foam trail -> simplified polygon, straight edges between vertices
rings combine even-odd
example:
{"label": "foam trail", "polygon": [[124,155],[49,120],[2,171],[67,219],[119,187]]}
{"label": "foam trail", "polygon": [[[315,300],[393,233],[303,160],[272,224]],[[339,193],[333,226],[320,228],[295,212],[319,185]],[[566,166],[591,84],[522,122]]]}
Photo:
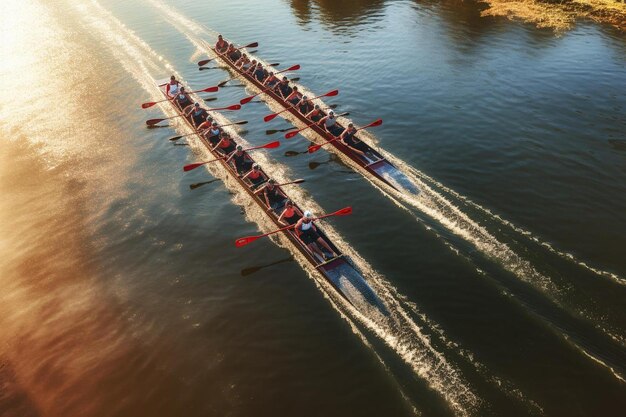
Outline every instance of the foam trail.
{"label": "foam trail", "polygon": [[[323,229],[343,253],[349,256],[357,267],[377,289],[383,291],[392,313],[388,319],[375,309],[363,314],[347,303],[292,245],[290,241],[283,236],[276,235],[272,240],[291,251],[297,261],[312,277],[332,304],[355,330],[355,318],[388,344],[430,387],[444,398],[457,415],[468,417],[480,402],[460,373],[443,355],[434,348],[419,326],[412,322],[408,314],[386,289],[386,280],[370,267],[341,237],[328,223],[324,222]],[[162,98],[155,87],[156,81],[150,74],[150,70],[161,72],[166,68],[169,73],[176,73],[175,69],[106,10],[97,1],[92,0],[89,5],[75,5],[89,27],[100,35],[111,52],[146,91],[156,99]],[[206,169],[215,177],[221,179],[232,195],[232,201],[243,208],[246,218],[256,223],[263,232],[271,231],[275,226],[256,205],[247,193],[243,192],[237,182],[219,165],[206,165]],[[288,168],[269,159],[264,151],[254,152],[254,158],[272,173],[272,177],[281,182],[289,180],[290,173]],[[319,214],[324,212],[300,187],[295,186],[289,191],[292,198]],[[197,138],[191,137],[188,141],[195,153],[205,158],[212,156]],[[238,142],[246,146],[250,144],[231,130],[232,134]],[[184,123],[175,127],[182,133],[191,132]],[[170,115],[176,114],[166,105],[162,105],[163,111]],[[220,123],[229,123],[224,116],[214,114]]]}

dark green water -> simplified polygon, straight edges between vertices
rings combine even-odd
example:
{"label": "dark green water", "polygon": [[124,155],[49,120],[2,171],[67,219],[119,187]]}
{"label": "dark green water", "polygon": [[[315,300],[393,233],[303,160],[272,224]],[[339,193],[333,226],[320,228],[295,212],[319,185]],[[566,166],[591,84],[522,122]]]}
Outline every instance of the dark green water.
{"label": "dark green water", "polygon": [[[409,416],[620,416],[626,403],[626,36],[607,27],[581,22],[571,31],[559,35],[509,20],[480,17],[481,6],[468,2],[356,1],[106,1],[29,1],[10,6],[3,17],[2,83],[13,86],[0,100],[2,147],[0,151],[0,384],[0,416]],[[319,94],[338,87],[340,96],[327,100],[359,125],[384,118],[372,137],[423,190],[417,199],[376,187],[328,151],[287,158],[286,150],[304,151],[309,142],[300,135],[260,157],[266,170],[282,178],[306,178],[307,182],[288,191],[303,205],[326,213],[351,204],[355,214],[328,222],[331,232],[352,257],[391,312],[388,319],[347,307],[319,276],[303,268],[290,251],[267,239],[237,250],[234,239],[257,233],[263,217],[232,184],[214,181],[191,190],[189,185],[212,180],[221,173],[199,169],[183,175],[182,165],[203,158],[199,146],[174,146],[166,139],[185,132],[179,124],[148,131],[143,120],[163,115],[159,107],[142,111],[139,104],[159,97],[153,81],[176,73],[190,86],[204,89],[230,76],[225,70],[198,71],[195,62],[206,57],[198,41],[214,41],[217,32],[239,43],[260,42],[256,55],[285,67],[299,63],[300,84]],[[253,145],[281,138],[264,130],[290,127],[281,117],[264,124],[262,118],[273,111],[264,103],[252,103],[227,118],[250,121],[240,133]],[[233,81],[209,105],[229,105],[253,92]]]}

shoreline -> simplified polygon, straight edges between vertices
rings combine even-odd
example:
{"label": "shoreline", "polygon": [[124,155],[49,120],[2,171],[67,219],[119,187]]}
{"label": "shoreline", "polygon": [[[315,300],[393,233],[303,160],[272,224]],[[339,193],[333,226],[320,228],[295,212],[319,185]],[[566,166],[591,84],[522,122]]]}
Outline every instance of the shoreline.
{"label": "shoreline", "polygon": [[513,20],[521,20],[535,25],[539,28],[549,28],[559,32],[573,28],[577,20],[584,19],[589,19],[597,23],[608,24],[626,32],[626,2],[614,0],[486,0],[479,0],[489,6],[481,12],[481,16],[503,16]]}

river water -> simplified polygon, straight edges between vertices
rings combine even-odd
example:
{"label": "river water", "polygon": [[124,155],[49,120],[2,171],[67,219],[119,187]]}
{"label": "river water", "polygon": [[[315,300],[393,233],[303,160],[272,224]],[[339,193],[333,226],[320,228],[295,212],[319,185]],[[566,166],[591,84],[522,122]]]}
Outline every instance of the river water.
{"label": "river water", "polygon": [[[26,0],[3,5],[0,74],[4,88],[0,101],[0,285],[0,416],[8,416],[429,416],[619,416],[626,402],[626,35],[611,28],[583,22],[564,34],[505,19],[480,17],[481,5],[470,2],[243,0],[218,1]],[[338,87],[339,96],[326,100],[360,126],[382,117],[384,124],[367,135],[423,190],[418,197],[393,192],[367,180],[329,150],[289,158],[284,152],[304,150],[309,142],[301,135],[257,157],[278,178],[306,178],[306,183],[286,190],[299,202],[320,214],[350,205],[354,214],[325,222],[327,230],[353,260],[388,308],[388,317],[350,307],[319,275],[304,266],[289,246],[267,239],[237,250],[234,239],[270,229],[233,183],[222,183],[219,169],[182,172],[181,166],[206,156],[192,137],[188,146],[175,146],[167,139],[186,130],[173,120],[167,128],[146,129],[144,119],[162,116],[165,106],[142,110],[140,103],[160,98],[154,82],[174,73],[195,89],[211,86],[230,76],[224,69],[198,71],[196,61],[207,57],[201,39],[213,43],[218,32],[239,43],[260,42],[256,55],[285,67],[300,63],[299,83],[318,95]],[[261,118],[273,110],[258,101],[226,116],[231,120],[250,120],[239,132],[251,145],[281,138],[264,131],[291,126],[281,117],[265,124]],[[227,106],[252,93],[235,79],[207,104]]]}

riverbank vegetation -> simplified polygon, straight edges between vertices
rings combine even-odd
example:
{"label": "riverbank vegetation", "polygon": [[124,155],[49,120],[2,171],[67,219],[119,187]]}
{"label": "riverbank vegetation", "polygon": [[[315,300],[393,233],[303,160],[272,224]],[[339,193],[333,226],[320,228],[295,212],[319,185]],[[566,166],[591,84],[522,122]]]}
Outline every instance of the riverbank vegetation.
{"label": "riverbank vegetation", "polygon": [[576,20],[587,18],[597,22],[610,24],[626,32],[626,2],[615,0],[482,0],[490,6],[482,12],[482,16],[505,16],[511,19],[521,19],[541,27],[551,28],[560,31],[570,29]]}

